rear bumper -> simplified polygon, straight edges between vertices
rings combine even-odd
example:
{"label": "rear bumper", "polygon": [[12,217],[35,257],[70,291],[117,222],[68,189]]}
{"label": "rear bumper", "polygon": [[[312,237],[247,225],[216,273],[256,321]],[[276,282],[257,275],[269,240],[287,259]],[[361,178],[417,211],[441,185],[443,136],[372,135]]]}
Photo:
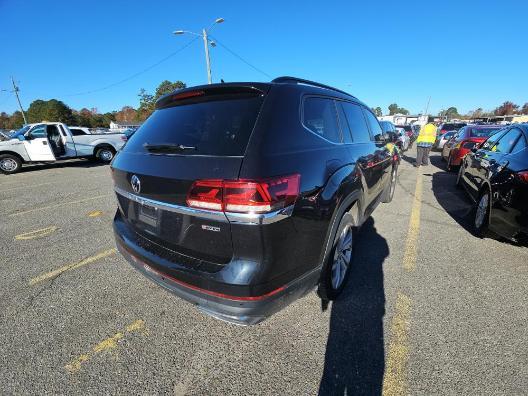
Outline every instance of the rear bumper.
{"label": "rear bumper", "polygon": [[[187,272],[185,281],[175,276],[164,273],[162,269],[168,265],[164,260],[144,250],[131,238],[127,237],[127,233],[122,228],[127,226],[116,217],[114,221],[114,231],[117,248],[127,261],[137,270],[152,281],[168,290],[177,296],[195,305],[204,313],[224,321],[241,325],[251,325],[256,324],[264,320],[314,289],[319,279],[321,268],[316,268],[289,282],[263,294],[255,295],[235,295],[231,292],[222,293],[218,292],[219,282],[209,280],[206,274],[201,273],[197,270],[191,273]],[[189,275],[193,278],[200,278],[199,286],[194,282],[188,282]],[[214,291],[203,285],[215,283]],[[225,284],[225,290],[232,290],[232,284]],[[259,290],[258,284],[253,288]]]}

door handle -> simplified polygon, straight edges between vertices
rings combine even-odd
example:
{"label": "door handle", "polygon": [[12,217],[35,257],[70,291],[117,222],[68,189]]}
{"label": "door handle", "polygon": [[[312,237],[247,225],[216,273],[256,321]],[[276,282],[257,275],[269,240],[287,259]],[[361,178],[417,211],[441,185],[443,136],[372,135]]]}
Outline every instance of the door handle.
{"label": "door handle", "polygon": [[47,145],[47,141],[43,141],[43,143],[42,141],[43,145]]}

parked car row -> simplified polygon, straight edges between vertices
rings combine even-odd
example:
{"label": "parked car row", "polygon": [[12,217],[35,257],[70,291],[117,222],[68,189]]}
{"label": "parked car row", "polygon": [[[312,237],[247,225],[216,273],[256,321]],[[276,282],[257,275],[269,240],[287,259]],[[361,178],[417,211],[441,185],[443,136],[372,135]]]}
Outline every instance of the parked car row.
{"label": "parked car row", "polygon": [[498,236],[514,241],[528,241],[528,124],[515,124],[510,126],[487,124],[443,124],[438,129],[438,137],[434,147],[442,150],[442,159],[446,161],[447,171],[458,170],[456,185],[464,187],[475,204],[472,220],[476,233],[481,236]]}

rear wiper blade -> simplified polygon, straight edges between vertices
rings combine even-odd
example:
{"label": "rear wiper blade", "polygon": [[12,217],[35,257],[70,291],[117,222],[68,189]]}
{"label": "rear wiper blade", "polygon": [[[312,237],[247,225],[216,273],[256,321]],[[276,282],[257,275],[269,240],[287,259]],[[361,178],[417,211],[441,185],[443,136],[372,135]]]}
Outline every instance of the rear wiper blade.
{"label": "rear wiper blade", "polygon": [[171,153],[184,151],[197,150],[197,147],[193,146],[187,146],[180,144],[167,143],[163,144],[156,144],[144,143],[143,146],[145,149],[151,152],[155,152],[162,153],[162,152]]}

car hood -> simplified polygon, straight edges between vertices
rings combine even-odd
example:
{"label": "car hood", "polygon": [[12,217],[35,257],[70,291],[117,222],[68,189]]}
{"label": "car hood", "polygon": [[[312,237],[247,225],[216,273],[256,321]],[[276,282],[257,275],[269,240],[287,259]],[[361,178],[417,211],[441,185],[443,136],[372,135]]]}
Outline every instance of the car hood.
{"label": "car hood", "polygon": [[18,139],[7,139],[9,140],[1,141],[0,142],[0,146],[11,146],[14,141],[18,141]]}

